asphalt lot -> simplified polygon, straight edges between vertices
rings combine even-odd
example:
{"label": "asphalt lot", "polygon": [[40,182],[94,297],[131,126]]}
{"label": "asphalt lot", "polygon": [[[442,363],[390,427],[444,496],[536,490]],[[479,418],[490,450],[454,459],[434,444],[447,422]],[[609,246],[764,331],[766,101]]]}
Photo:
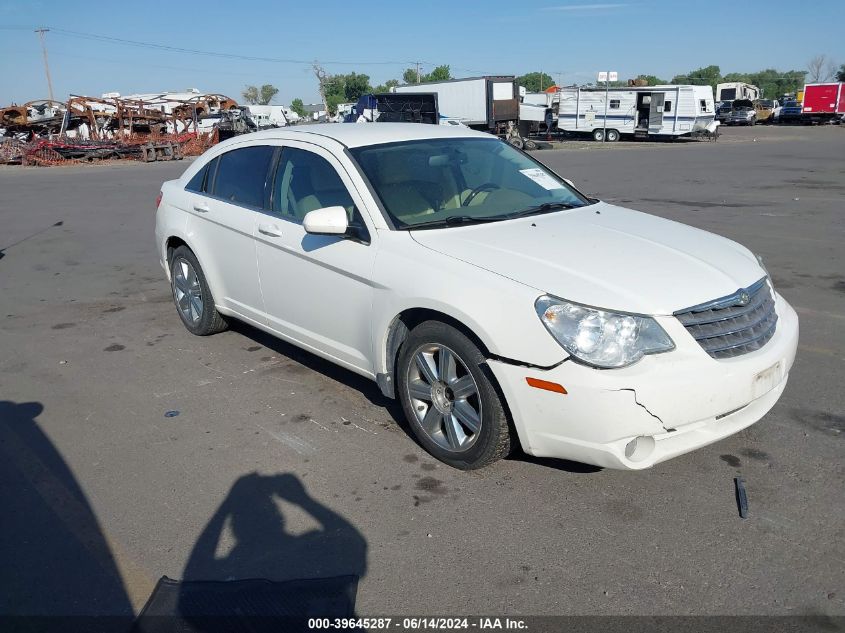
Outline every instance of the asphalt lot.
{"label": "asphalt lot", "polygon": [[[396,423],[401,412],[367,381],[243,325],[209,339],[193,337],[180,324],[153,247],[154,202],[160,182],[180,175],[187,163],[0,169],[0,414],[0,613],[127,613],[141,608],[159,576],[211,579],[359,574],[358,614],[845,614],[845,524],[843,463],[845,327],[845,127],[727,129],[719,143],[575,145],[535,154],[589,194],[729,236],[763,255],[777,288],[796,308],[801,319],[801,344],[788,386],[780,402],[762,421],[732,438],[643,472],[628,473],[521,456],[474,473],[457,472],[429,458]],[[751,517],[739,519],[732,484],[737,473],[746,478]]]}

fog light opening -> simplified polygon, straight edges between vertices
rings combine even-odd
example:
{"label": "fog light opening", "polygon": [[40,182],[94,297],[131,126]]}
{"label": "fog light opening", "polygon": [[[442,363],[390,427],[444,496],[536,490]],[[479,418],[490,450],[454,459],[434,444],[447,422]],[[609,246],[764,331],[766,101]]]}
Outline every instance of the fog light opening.
{"label": "fog light opening", "polygon": [[639,436],[630,441],[625,448],[625,457],[634,462],[639,462],[649,458],[655,447],[655,441],[653,437],[649,436]]}

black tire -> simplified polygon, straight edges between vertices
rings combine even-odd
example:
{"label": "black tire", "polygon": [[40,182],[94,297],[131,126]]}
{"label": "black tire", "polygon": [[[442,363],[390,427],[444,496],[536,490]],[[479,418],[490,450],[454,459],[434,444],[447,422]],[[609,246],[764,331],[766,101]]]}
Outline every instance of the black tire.
{"label": "black tire", "polygon": [[603,142],[604,140],[604,130],[601,128],[597,128],[592,131],[593,140],[597,142]]}
{"label": "black tire", "polygon": [[[415,436],[423,447],[437,459],[457,469],[468,470],[481,468],[508,455],[516,441],[513,437],[507,414],[484,355],[468,337],[455,328],[440,321],[426,321],[415,327],[401,347],[396,370],[396,379],[399,397],[406,419]],[[409,374],[415,366],[415,357],[420,349],[430,345],[445,346],[461,362],[471,375],[477,388],[477,400],[480,404],[481,420],[475,440],[467,449],[460,451],[447,450],[431,438],[423,428],[413,407],[409,389]]]}
{"label": "black tire", "polygon": [[[228,324],[224,317],[216,310],[214,299],[209,287],[202,268],[193,252],[187,246],[180,246],[173,251],[169,263],[171,274],[171,291],[180,320],[191,333],[198,336],[205,336],[218,333],[227,329]],[[178,304],[175,267],[183,260],[188,263],[194,271],[201,290],[202,306],[202,312],[197,321],[190,321],[183,313]]]}
{"label": "black tire", "polygon": [[620,138],[620,134],[617,130],[613,129],[607,129],[607,142],[617,142]]}
{"label": "black tire", "polygon": [[524,142],[522,138],[518,136],[512,136],[508,138],[507,142],[518,149],[524,149]]}

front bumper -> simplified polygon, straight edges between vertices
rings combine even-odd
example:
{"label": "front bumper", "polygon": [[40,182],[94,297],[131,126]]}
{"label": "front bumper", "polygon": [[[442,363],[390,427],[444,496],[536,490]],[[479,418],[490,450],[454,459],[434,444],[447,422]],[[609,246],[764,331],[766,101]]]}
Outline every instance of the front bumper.
{"label": "front bumper", "polygon": [[[735,358],[716,360],[706,354],[675,317],[657,317],[658,321],[676,343],[676,350],[664,354],[650,355],[630,367],[612,370],[599,370],[568,360],[551,369],[541,370],[496,360],[487,361],[503,391],[524,451],[535,456],[563,458],[610,468],[642,469],[715,442],[753,424],[772,408],[782,393],[794,360],[798,339],[798,320],[794,310],[780,295],[776,295],[776,309],[779,318],[777,330],[771,340],[761,349]],[[566,389],[566,395],[531,387],[526,383],[527,377],[558,383]]]}

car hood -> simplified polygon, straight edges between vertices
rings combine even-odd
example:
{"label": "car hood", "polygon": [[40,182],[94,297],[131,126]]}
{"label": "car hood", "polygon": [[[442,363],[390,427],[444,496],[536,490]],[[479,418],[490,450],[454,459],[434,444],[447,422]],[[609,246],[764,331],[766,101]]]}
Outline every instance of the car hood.
{"label": "car hood", "polygon": [[600,202],[583,208],[486,224],[409,232],[414,240],[423,246],[534,288],[541,294],[546,293],[590,306],[643,314],[664,315],[728,295],[759,280],[765,273],[751,252],[731,240],[682,224],[647,214]]}

